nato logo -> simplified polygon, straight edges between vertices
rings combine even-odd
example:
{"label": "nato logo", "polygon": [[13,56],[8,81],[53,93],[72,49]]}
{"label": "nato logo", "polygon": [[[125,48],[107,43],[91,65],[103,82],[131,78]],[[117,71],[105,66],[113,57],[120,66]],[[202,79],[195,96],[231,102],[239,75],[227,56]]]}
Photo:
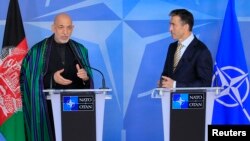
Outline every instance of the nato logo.
{"label": "nato logo", "polygon": [[184,93],[176,93],[172,95],[172,109],[187,109],[188,107],[188,96],[189,98],[188,94]]}
{"label": "nato logo", "polygon": [[172,109],[199,109],[204,108],[204,93],[173,93],[172,96]]}
{"label": "nato logo", "polygon": [[64,96],[63,99],[63,111],[78,111],[78,96]]}
{"label": "nato logo", "polygon": [[95,108],[94,100],[94,96],[63,96],[63,111],[93,111]]}
{"label": "nato logo", "polygon": [[249,97],[249,93],[250,89],[248,73],[241,69],[237,67],[231,66],[226,66],[219,68],[216,62],[216,71],[213,77],[213,86],[220,86],[224,88],[221,91],[217,96],[215,100],[222,105],[226,107],[234,109],[237,108],[241,108],[246,118],[250,121],[250,118],[249,109],[246,108],[245,104],[247,104]]}

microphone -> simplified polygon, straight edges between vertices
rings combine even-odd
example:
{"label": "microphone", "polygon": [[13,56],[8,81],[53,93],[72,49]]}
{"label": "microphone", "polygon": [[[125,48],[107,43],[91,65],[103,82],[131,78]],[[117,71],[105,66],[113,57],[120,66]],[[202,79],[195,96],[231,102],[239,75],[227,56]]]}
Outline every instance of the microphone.
{"label": "microphone", "polygon": [[53,77],[51,74],[50,78],[50,82],[49,87],[51,89],[53,89],[53,79],[52,81]]}
{"label": "microphone", "polygon": [[161,75],[159,82],[159,84],[158,88],[162,88],[162,80],[163,80]]}
{"label": "microphone", "polygon": [[90,66],[84,65],[82,66],[85,66],[81,68],[83,68],[86,67],[96,71],[101,74],[102,78],[102,87],[99,89],[108,89],[106,86],[105,78],[102,72],[99,70]]}
{"label": "microphone", "polygon": [[[79,57],[75,51],[71,46],[70,48],[71,50],[76,58],[76,59],[78,62],[81,68],[85,68],[83,67],[89,68],[96,71],[101,74],[102,78],[102,87],[98,89],[109,89],[106,87],[105,78],[103,74],[100,70],[97,69],[92,67],[85,64],[81,64],[83,63],[81,62]],[[74,43],[71,44],[76,48]]]}

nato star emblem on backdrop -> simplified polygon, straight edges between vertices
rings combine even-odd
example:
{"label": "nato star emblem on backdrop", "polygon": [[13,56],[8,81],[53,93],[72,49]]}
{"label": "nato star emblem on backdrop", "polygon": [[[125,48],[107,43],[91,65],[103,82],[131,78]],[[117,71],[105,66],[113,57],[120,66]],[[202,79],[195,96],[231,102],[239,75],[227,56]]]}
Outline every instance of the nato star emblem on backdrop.
{"label": "nato star emblem on backdrop", "polygon": [[226,107],[231,108],[239,106],[241,107],[243,112],[246,117],[246,118],[250,120],[249,111],[246,110],[248,109],[245,109],[244,103],[248,97],[249,93],[249,82],[248,73],[246,73],[242,70],[239,68],[231,66],[227,66],[219,68],[217,65],[216,70],[216,71],[213,77],[213,86],[221,86],[223,89],[220,94],[218,94],[215,100],[222,105]]}
{"label": "nato star emblem on backdrop", "polygon": [[[248,96],[249,92],[249,84],[248,73],[246,73],[240,69],[236,67],[230,66],[227,66],[219,68],[218,67],[213,78],[213,86],[217,86],[218,85],[222,86],[223,90],[221,92],[218,96],[216,100],[218,102],[223,105],[227,107],[232,107],[240,105],[242,105]],[[229,74],[230,72],[230,76]]]}

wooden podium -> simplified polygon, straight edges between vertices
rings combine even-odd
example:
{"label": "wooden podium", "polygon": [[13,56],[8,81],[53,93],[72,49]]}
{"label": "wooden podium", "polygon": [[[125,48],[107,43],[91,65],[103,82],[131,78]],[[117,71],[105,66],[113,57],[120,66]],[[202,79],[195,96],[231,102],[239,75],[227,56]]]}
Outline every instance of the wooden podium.
{"label": "wooden podium", "polygon": [[53,114],[55,131],[56,141],[80,141],[84,140],[93,141],[102,141],[103,125],[104,114],[105,102],[106,99],[111,99],[112,97],[107,93],[111,92],[111,89],[67,89],[63,90],[55,89],[47,89],[42,91],[45,93],[48,93],[47,99],[51,99]]}
{"label": "wooden podium", "polygon": [[153,89],[151,96],[153,98],[160,98],[162,105],[163,124],[164,134],[164,141],[181,141],[185,140],[190,141],[207,141],[208,137],[207,136],[208,129],[208,125],[211,124],[212,119],[213,107],[216,96],[220,92],[221,88],[219,87],[193,87],[191,88],[173,88],[175,89],[157,88]]}

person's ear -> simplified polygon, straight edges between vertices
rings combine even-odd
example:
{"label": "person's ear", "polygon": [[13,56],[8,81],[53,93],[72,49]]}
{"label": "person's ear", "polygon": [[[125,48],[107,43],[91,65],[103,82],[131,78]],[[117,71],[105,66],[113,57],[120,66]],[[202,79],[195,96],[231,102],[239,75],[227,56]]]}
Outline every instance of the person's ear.
{"label": "person's ear", "polygon": [[189,31],[189,25],[188,24],[184,24],[185,31]]}
{"label": "person's ear", "polygon": [[51,26],[51,31],[54,32],[55,32],[55,25],[53,23]]}

